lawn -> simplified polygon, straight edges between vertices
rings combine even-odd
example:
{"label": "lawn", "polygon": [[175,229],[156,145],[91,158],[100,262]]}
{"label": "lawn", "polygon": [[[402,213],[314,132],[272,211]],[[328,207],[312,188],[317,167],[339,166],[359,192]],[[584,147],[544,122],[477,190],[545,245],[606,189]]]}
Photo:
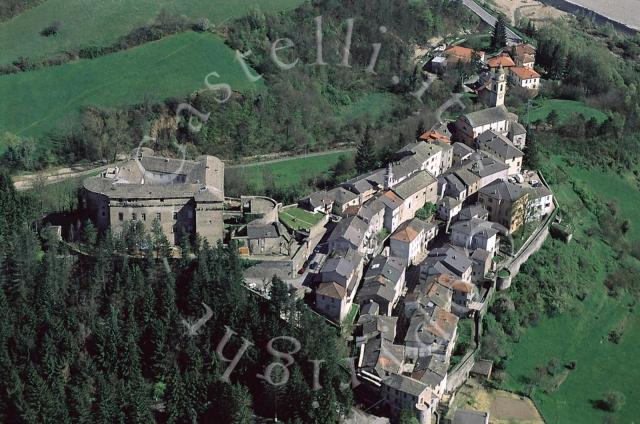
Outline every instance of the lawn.
{"label": "lawn", "polygon": [[[542,318],[537,325],[526,330],[519,342],[513,345],[513,354],[507,362],[504,389],[529,393],[548,423],[601,423],[606,416],[613,415],[617,422],[633,423],[640,417],[640,404],[635,400],[640,399],[640,369],[635,365],[640,357],[640,314],[637,307],[632,307],[632,299],[626,295],[619,299],[609,297],[603,284],[607,273],[619,267],[620,261],[616,259],[612,249],[597,236],[588,235],[586,230],[597,223],[596,218],[585,209],[571,186],[576,182],[586,184],[593,193],[598,193],[605,199],[617,199],[622,217],[633,222],[628,237],[630,241],[640,240],[640,230],[633,225],[638,222],[640,191],[625,178],[612,174],[572,167],[556,157],[549,161],[551,166],[560,167],[568,174],[569,180],[553,187],[563,211],[572,211],[571,219],[575,228],[574,239],[568,246],[553,241],[559,260],[556,266],[562,266],[565,272],[584,284],[588,293],[584,301],[578,302],[575,310],[550,318]],[[527,380],[536,377],[535,367],[546,365],[554,357],[562,365],[576,361],[575,370],[563,368],[556,377],[542,385],[548,388],[548,393],[529,384]],[[626,403],[619,411],[612,415],[593,406],[609,390],[620,391],[626,396]],[[609,331],[624,328],[618,345],[608,340]],[[519,283],[516,276],[514,286]]]}
{"label": "lawn", "polygon": [[[588,106],[582,102],[570,100],[554,99],[539,100],[541,101],[533,100],[531,108],[529,112],[529,118],[532,123],[539,119],[544,120],[553,109],[558,113],[560,122],[564,122],[571,117],[574,112],[583,115],[586,120],[595,117],[601,124],[607,117],[604,113],[594,108]],[[527,115],[523,114],[523,122],[527,123]]]}
{"label": "lawn", "polygon": [[177,96],[183,96],[197,90],[205,89],[204,77],[213,71],[218,72],[221,78],[210,77],[209,83],[227,83],[236,91],[259,89],[263,81],[252,83],[244,76],[239,63],[234,60],[234,52],[226,46],[219,36],[189,32],[169,37],[128,50],[91,60],[82,60],[70,64],[0,77],[0,133],[8,131],[21,135],[33,136],[71,123],[82,106],[96,106],[113,107],[141,103],[145,101],[158,101]]}
{"label": "lawn", "polygon": [[[8,21],[0,23],[0,64],[10,63],[20,57],[27,57],[31,59],[40,59],[57,53],[94,45],[103,46],[111,44],[134,29],[151,22],[161,10],[185,16],[193,20],[204,16],[214,24],[220,24],[228,20],[241,16],[254,9],[265,11],[278,11],[294,8],[304,2],[300,0],[188,0],[47,0],[38,6],[28,10]],[[62,28],[56,36],[42,37],[39,32],[54,21],[62,21]]]}
{"label": "lawn", "polygon": [[319,213],[312,213],[297,207],[292,207],[281,210],[279,214],[280,221],[288,227],[294,230],[304,229],[308,229],[322,220],[324,215]]}
{"label": "lawn", "polygon": [[265,178],[272,178],[274,183],[278,186],[290,186],[305,181],[328,171],[337,163],[342,155],[353,156],[354,151],[343,151],[339,152],[329,152],[307,157],[300,157],[282,160],[265,164],[245,165],[234,169],[238,177],[246,179],[248,184],[255,186],[259,190],[264,187],[264,182]]}

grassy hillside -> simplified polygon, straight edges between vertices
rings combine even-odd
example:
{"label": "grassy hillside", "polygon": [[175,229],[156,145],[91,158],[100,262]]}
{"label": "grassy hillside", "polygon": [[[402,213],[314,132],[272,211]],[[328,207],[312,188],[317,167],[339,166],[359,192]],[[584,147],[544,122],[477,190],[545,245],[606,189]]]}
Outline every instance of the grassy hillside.
{"label": "grassy hillside", "polygon": [[327,172],[337,163],[341,156],[351,156],[355,153],[351,151],[335,151],[315,155],[307,157],[300,157],[264,164],[249,165],[242,167],[237,167],[234,171],[238,177],[245,179],[248,183],[261,190],[264,185],[265,175],[272,177],[276,185],[285,187],[291,186]]}
{"label": "grassy hillside", "polygon": [[[552,318],[542,318],[535,327],[528,328],[513,347],[513,353],[506,366],[505,388],[530,393],[548,423],[601,423],[606,416],[615,416],[617,422],[634,422],[640,414],[640,405],[635,400],[640,398],[640,370],[634,365],[640,353],[640,313],[632,296],[625,294],[618,298],[610,297],[603,283],[607,275],[624,263],[638,267],[637,261],[629,256],[619,259],[609,245],[590,230],[598,225],[596,217],[588,211],[574,190],[574,184],[587,188],[592,195],[597,195],[606,201],[615,200],[619,207],[619,215],[632,223],[627,238],[630,242],[639,242],[640,236],[637,206],[640,202],[640,193],[631,173],[627,176],[571,166],[557,156],[549,164],[550,170],[561,170],[569,178],[553,188],[565,212],[570,210],[575,228],[574,241],[567,245],[557,241],[547,241],[540,254],[552,252],[557,262],[547,264],[548,270],[540,270],[543,276],[561,267],[563,275],[580,282],[585,289],[586,297],[573,310]],[[608,413],[596,407],[606,391],[618,391],[624,394],[626,402],[618,412]],[[560,370],[552,377],[547,375],[541,384],[535,368],[546,366],[553,358],[560,364]],[[617,344],[609,340],[611,330],[621,330],[622,336]],[[572,361],[576,361],[576,368],[571,370],[563,366]]]}
{"label": "grassy hillside", "polygon": [[240,66],[234,59],[234,53],[224,43],[222,39],[214,35],[189,32],[173,36],[132,49],[91,60],[81,60],[77,62],[31,72],[9,75],[0,77],[0,132],[8,131],[21,135],[36,135],[65,124],[82,106],[91,105],[108,107],[140,103],[144,100],[157,101],[176,96],[181,96],[200,89],[205,89],[204,76],[215,71],[219,73],[220,79],[211,78],[209,82],[224,82],[230,84],[233,90],[241,91],[259,89],[261,83],[250,83],[245,77]]}
{"label": "grassy hillside", "polygon": [[[22,56],[34,59],[42,58],[56,53],[91,45],[104,46],[112,43],[120,37],[134,29],[150,22],[162,9],[178,14],[183,14],[192,19],[206,17],[214,24],[219,24],[227,20],[241,16],[255,8],[266,11],[274,11],[290,9],[302,3],[302,0],[236,0],[232,1],[218,0],[97,0],[47,0],[42,4],[23,13],[8,21],[0,23],[0,64],[9,63]],[[56,36],[42,37],[39,32],[54,21],[62,21],[62,28]]]}
{"label": "grassy hillside", "polygon": [[[607,118],[606,114],[594,108],[590,107],[579,101],[556,99],[547,99],[538,101],[534,100],[529,115],[529,119],[533,122],[539,119],[545,120],[551,111],[555,110],[559,117],[559,122],[562,123],[569,119],[573,113],[581,114],[587,121],[594,116],[600,124]],[[526,113],[522,118],[526,124],[527,118]]]}

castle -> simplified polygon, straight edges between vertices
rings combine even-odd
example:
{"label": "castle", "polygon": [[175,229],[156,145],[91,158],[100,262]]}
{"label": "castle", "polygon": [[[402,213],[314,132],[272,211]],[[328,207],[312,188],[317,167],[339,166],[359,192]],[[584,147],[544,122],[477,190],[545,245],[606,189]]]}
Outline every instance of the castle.
{"label": "castle", "polygon": [[224,163],[215,156],[200,156],[195,161],[154,156],[153,150],[146,148],[134,149],[128,160],[108,169],[98,176],[87,178],[83,183],[84,193],[83,207],[88,216],[101,231],[109,227],[115,232],[121,232],[126,222],[142,221],[148,230],[157,219],[170,243],[178,244],[182,237],[198,234],[213,244],[223,239],[224,233],[223,211],[224,207]]}

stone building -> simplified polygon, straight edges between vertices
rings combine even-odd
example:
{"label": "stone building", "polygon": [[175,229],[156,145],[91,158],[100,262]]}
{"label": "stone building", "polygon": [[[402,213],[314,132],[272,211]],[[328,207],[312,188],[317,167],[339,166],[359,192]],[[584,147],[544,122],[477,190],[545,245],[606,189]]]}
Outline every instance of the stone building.
{"label": "stone building", "polygon": [[224,177],[224,163],[215,156],[200,156],[195,161],[154,156],[153,150],[146,148],[133,150],[131,158],[108,169],[98,176],[86,178],[83,184],[84,199],[83,206],[90,219],[102,230],[109,228],[116,233],[121,231],[126,222],[141,221],[148,230],[156,219],[160,222],[163,232],[171,243],[177,244],[183,236],[198,234],[213,244],[223,239]]}

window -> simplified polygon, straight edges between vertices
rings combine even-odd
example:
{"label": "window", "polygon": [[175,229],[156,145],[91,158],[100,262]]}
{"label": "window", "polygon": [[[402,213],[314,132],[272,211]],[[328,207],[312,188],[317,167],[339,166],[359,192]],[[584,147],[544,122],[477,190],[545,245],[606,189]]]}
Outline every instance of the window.
{"label": "window", "polygon": [[146,221],[146,213],[142,213],[141,216],[142,220],[145,221]]}
{"label": "window", "polygon": [[177,212],[173,212],[173,219],[176,220],[177,220],[178,216]]}
{"label": "window", "polygon": [[104,210],[101,212],[101,214],[103,217],[107,215],[106,214]]}
{"label": "window", "polygon": [[161,219],[161,213],[159,212],[157,213],[156,214],[156,218],[159,222]]}
{"label": "window", "polygon": [[118,217],[119,221],[123,221],[124,217],[124,216],[122,212],[120,212],[119,214],[118,212]]}
{"label": "window", "polygon": [[137,215],[136,213],[132,213],[132,219],[133,221],[137,220]]}

